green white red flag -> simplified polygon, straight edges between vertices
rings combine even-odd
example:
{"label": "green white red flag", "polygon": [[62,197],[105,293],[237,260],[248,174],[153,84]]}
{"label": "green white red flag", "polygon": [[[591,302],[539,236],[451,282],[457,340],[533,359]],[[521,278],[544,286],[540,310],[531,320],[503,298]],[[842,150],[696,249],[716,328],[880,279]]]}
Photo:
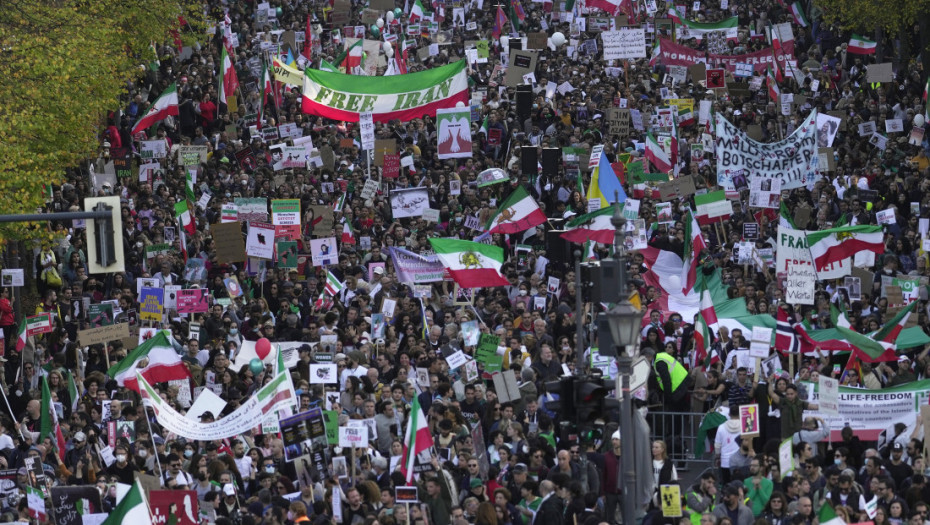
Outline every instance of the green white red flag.
{"label": "green white red flag", "polygon": [[184,230],[190,235],[194,235],[196,228],[186,200],[185,201],[181,201],[175,204],[175,215]]}
{"label": "green white red flag", "polygon": [[811,254],[817,268],[823,268],[831,263],[840,261],[863,251],[869,251],[879,254],[884,253],[884,234],[880,225],[856,225],[809,232],[806,235]]}
{"label": "green white red flag", "polygon": [[855,34],[853,34],[848,44],[847,51],[854,54],[876,54],[877,43]]}
{"label": "green white red flag", "polygon": [[407,428],[405,435],[402,459],[400,463],[401,472],[405,474],[405,479],[408,485],[412,483],[417,455],[429,450],[433,445],[433,440],[424,414],[418,400],[418,396],[414,396]]}
{"label": "green white red flag", "polygon": [[179,116],[179,110],[177,88],[176,83],[173,83],[165,89],[148,111],[132,128],[131,135],[135,134],[146,129],[170,116]]}
{"label": "green white red flag", "polygon": [[362,77],[343,75],[309,69],[305,72],[302,107],[303,113],[349,122],[358,122],[362,112],[372,112],[374,122],[387,122],[395,119],[407,121],[427,115],[435,116],[437,109],[455,107],[458,102],[469,104],[468,81],[465,70],[466,62],[461,60],[442,67],[404,75]]}
{"label": "green white red flag", "polygon": [[538,204],[521,184],[503,203],[487,223],[486,228],[490,233],[498,233],[509,234],[521,232],[546,222],[547,218],[540,208]]}
{"label": "green white red flag", "polygon": [[577,244],[582,244],[589,240],[604,244],[612,245],[614,241],[615,228],[611,222],[615,206],[623,206],[620,204],[615,204],[584,215],[582,215],[574,218],[566,224],[566,232],[561,235],[562,238]]}
{"label": "green white red flag", "polygon": [[667,173],[674,168],[671,157],[658,142],[651,133],[647,133],[645,149],[645,157],[656,167],[659,172]]}
{"label": "green white red flag", "polygon": [[224,45],[220,63],[220,72],[218,101],[223,104],[227,104],[228,97],[233,95],[239,86],[238,80],[235,68],[228,50]]}
{"label": "green white red flag", "polygon": [[498,286],[507,286],[510,282],[503,277],[500,270],[504,260],[504,253],[501,247],[475,242],[456,239],[448,239],[430,238],[429,240],[436,254],[444,265],[451,276],[461,288],[480,288]]}
{"label": "green white red flag", "polygon": [[685,257],[682,276],[682,293],[686,295],[693,289],[697,279],[697,269],[700,263],[700,253],[708,247],[702,235],[700,227],[692,212],[689,211],[685,220],[685,244],[683,253]]}
{"label": "green white red flag", "polygon": [[115,380],[119,386],[139,392],[139,386],[137,381],[136,372],[140,373],[150,384],[159,383],[173,380],[190,378],[190,372],[177,353],[168,338],[166,331],[160,331],[153,336],[135,348],[124,358],[118,363],[107,370],[107,375]]}
{"label": "green white red flag", "polygon": [[58,456],[63,462],[66,449],[66,445],[52,401],[46,375],[40,378],[41,384],[41,396],[40,434],[39,441],[43,443],[46,438],[52,438],[57,451]]}

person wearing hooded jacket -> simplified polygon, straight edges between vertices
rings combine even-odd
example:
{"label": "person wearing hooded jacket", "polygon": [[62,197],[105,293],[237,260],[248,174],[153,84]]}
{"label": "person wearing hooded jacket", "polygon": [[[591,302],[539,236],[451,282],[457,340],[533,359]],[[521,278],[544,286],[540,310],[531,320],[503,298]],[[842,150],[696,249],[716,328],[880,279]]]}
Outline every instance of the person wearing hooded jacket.
{"label": "person wearing hooded jacket", "polygon": [[723,483],[727,483],[731,480],[730,463],[730,458],[739,451],[741,428],[739,417],[739,405],[731,405],[729,408],[729,418],[725,423],[718,427],[714,445],[715,455],[715,461],[721,472],[721,479]]}

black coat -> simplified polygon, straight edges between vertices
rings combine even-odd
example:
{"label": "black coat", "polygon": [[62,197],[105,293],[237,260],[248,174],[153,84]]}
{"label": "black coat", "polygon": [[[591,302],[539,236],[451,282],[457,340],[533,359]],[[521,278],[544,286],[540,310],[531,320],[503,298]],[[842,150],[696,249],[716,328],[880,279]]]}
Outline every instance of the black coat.
{"label": "black coat", "polygon": [[562,499],[553,494],[546,499],[540,506],[535,517],[534,522],[549,525],[563,525],[564,521],[564,503]]}

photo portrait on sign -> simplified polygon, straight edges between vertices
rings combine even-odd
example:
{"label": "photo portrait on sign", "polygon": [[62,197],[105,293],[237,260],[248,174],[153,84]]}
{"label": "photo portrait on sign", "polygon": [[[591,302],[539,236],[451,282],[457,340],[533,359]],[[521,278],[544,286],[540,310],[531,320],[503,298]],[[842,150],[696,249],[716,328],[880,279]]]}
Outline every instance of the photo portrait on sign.
{"label": "photo portrait on sign", "polygon": [[314,239],[310,240],[312,261],[314,266],[324,266],[338,263],[338,252],[335,237],[329,237],[321,239]]}

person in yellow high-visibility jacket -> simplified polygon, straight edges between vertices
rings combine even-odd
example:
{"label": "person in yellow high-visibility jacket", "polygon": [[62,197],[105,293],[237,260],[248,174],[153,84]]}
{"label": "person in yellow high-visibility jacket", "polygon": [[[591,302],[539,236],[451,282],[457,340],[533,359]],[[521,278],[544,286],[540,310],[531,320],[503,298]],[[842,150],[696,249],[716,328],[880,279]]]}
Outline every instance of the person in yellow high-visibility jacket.
{"label": "person in yellow high-visibility jacket", "polygon": [[691,377],[683,363],[667,352],[663,351],[657,354],[654,359],[653,366],[659,388],[662,394],[664,409],[669,414],[664,417],[662,428],[665,433],[669,456],[674,457],[677,450],[685,440],[685,436],[681,435],[682,430],[689,427],[683,424],[690,407],[687,402],[687,394],[691,381]]}

